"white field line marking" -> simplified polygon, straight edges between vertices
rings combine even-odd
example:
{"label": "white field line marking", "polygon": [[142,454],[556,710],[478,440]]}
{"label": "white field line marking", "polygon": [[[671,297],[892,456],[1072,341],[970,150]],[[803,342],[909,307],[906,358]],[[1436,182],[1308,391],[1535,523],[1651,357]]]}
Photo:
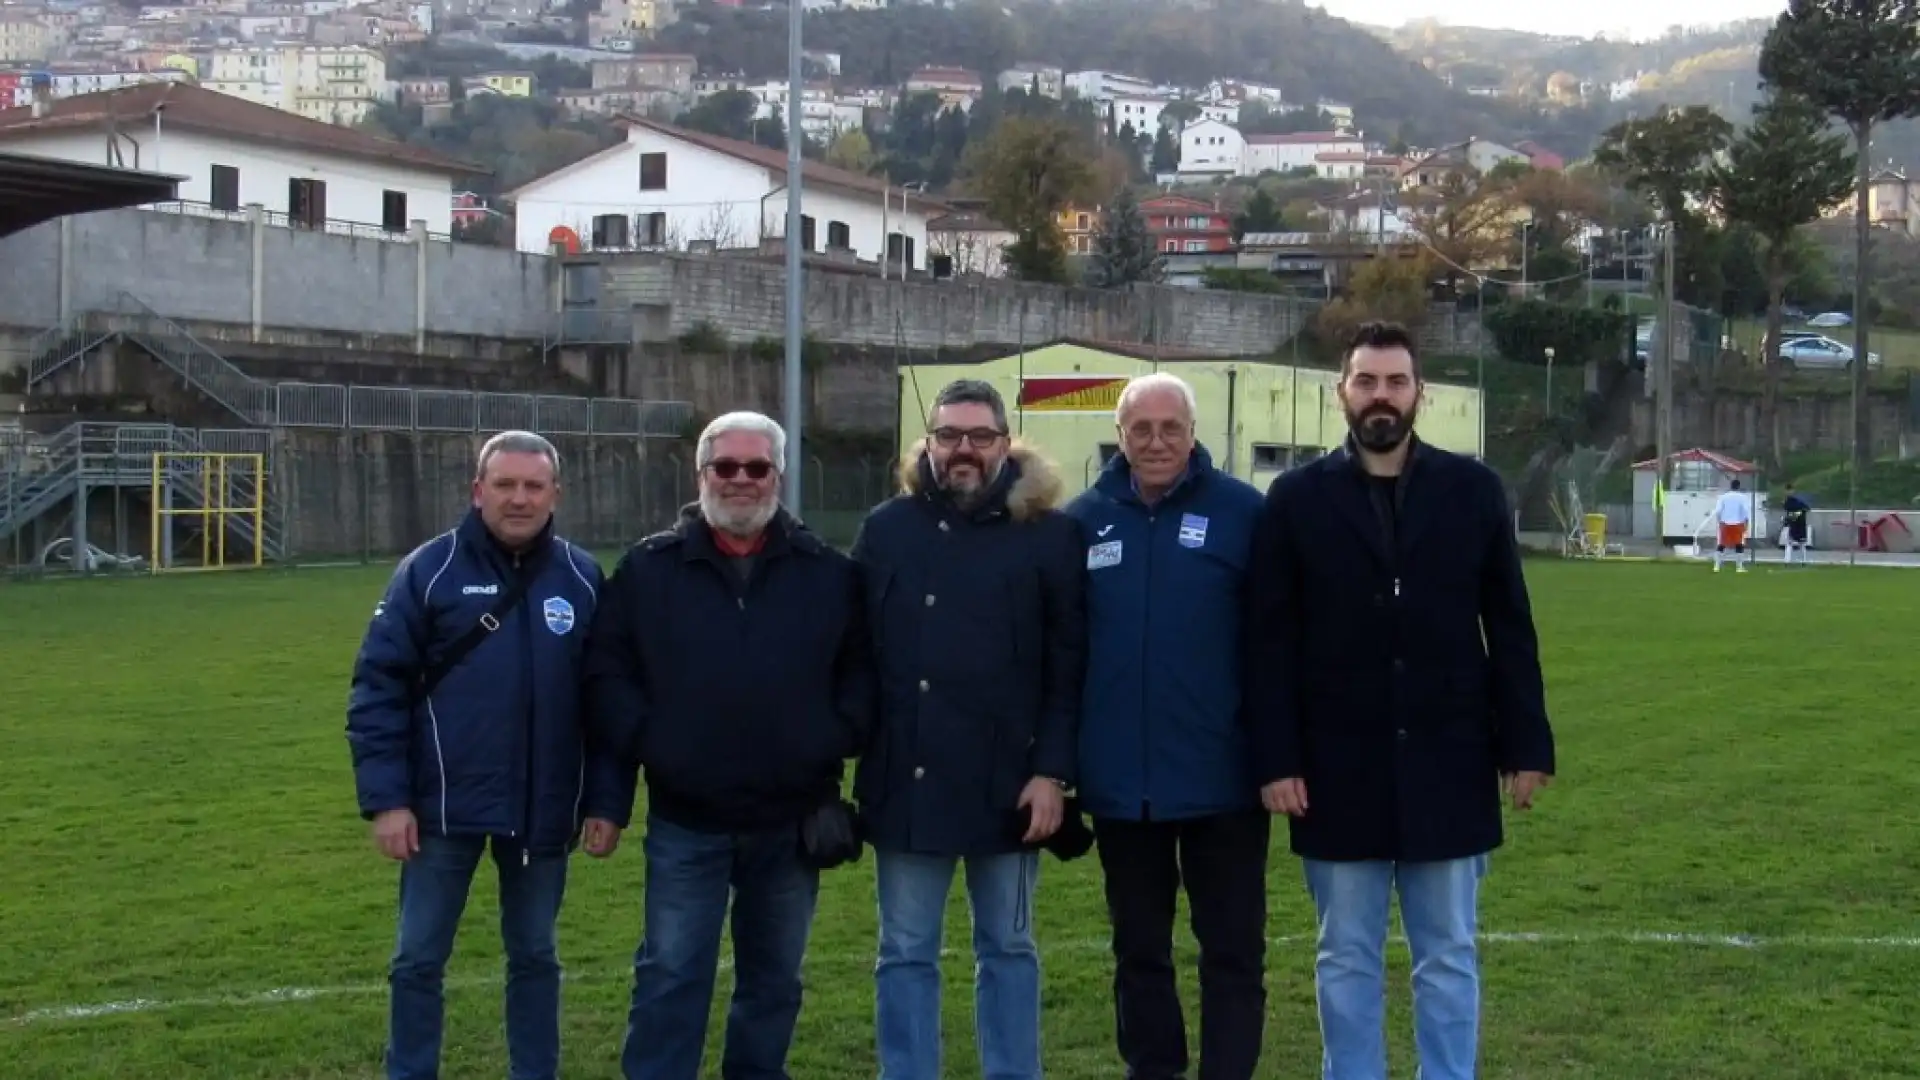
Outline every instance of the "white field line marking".
{"label": "white field line marking", "polygon": [[[1586,933],[1552,932],[1482,932],[1480,940],[1489,944],[1576,945],[1662,945],[1742,949],[1804,949],[1867,950],[1920,949],[1920,936],[1831,936],[1797,935],[1771,936],[1643,931],[1597,931]],[[284,987],[255,992],[167,999],[149,998],[35,1008],[8,1018],[5,1026],[20,1027],[64,1021],[88,1020],[117,1015],[194,1008],[256,1007],[337,997],[385,995],[389,990],[386,982],[317,987]],[[1104,938],[1088,938],[1048,944],[1045,952],[1084,953],[1109,951],[1111,942]],[[817,954],[808,956],[808,964],[855,962],[870,966],[871,956],[847,954]],[[568,973],[566,982],[597,981],[615,970],[619,979],[629,978],[630,968]],[[448,977],[448,989],[499,985],[500,977]],[[1305,945],[1314,942],[1312,935],[1290,935],[1268,939],[1275,945]],[[948,958],[963,953],[964,949],[944,948],[941,955]],[[731,958],[721,957],[720,970],[731,968]]]}

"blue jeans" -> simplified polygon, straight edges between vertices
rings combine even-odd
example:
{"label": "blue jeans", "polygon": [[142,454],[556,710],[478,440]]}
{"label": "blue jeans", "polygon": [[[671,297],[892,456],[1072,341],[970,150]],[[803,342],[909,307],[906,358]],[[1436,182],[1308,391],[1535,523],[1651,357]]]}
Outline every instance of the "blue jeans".
{"label": "blue jeans", "polygon": [[957,865],[963,861],[973,928],[976,1028],[983,1080],[1038,1080],[1042,1076],[1040,1054],[1040,971],[1032,924],[1033,899],[1038,873],[1038,853],[1024,852],[967,859],[876,851],[880,929],[879,954],[876,970],[879,1080],[941,1080],[941,978],[939,968],[946,901]]}
{"label": "blue jeans", "polygon": [[1441,862],[1330,862],[1305,859],[1305,875],[1318,918],[1318,948],[1315,971],[1323,1049],[1322,1080],[1386,1080],[1384,952],[1392,894],[1396,887],[1411,954],[1418,1080],[1471,1080],[1476,1074],[1479,1004],[1476,909],[1479,883],[1489,863],[1485,855]]}
{"label": "blue jeans", "polygon": [[648,816],[645,839],[644,934],[636,955],[631,1005],[621,1063],[625,1080],[697,1080],[700,1074],[722,938],[732,898],[731,922],[735,985],[727,1020],[721,1074],[724,1080],[787,1080],[786,1061],[802,1003],[801,970],[817,899],[819,873],[800,860],[798,824],[752,833],[704,833]]}
{"label": "blue jeans", "polygon": [[[418,851],[400,869],[398,941],[390,966],[391,1000],[386,1070],[389,1080],[434,1080],[438,1077],[444,1014],[444,974],[475,871],[488,844],[486,837],[433,835],[422,832]],[[567,866],[566,854],[533,856],[524,863],[520,845],[496,837],[491,846],[499,877],[500,927],[506,958],[505,1014],[510,1080],[552,1080],[559,1074],[561,967],[557,956],[556,925],[564,894]]]}

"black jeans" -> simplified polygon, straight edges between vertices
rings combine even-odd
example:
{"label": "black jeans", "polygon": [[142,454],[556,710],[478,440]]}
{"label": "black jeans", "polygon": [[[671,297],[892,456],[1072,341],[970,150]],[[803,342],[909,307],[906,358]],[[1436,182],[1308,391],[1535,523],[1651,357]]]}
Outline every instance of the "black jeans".
{"label": "black jeans", "polygon": [[1175,1080],[1186,1076],[1189,1062],[1185,1023],[1177,991],[1172,940],[1178,891],[1184,882],[1188,897],[1192,929],[1200,945],[1201,1033],[1199,1080],[1249,1080],[1254,1077],[1263,1039],[1265,992],[1266,871],[1271,819],[1263,809],[1189,820],[1137,822],[1099,819],[1094,823],[1113,933],[1117,1043],[1130,1080]]}

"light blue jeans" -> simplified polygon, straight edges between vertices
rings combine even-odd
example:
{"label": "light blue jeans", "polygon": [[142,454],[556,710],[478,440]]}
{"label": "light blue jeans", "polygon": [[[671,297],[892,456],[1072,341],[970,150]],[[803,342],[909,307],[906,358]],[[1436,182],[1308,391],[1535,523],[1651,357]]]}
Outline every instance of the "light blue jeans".
{"label": "light blue jeans", "polygon": [[1397,890],[1412,959],[1412,990],[1419,1080],[1471,1080],[1476,1074],[1479,1004],[1476,909],[1479,883],[1487,869],[1487,856],[1437,862],[1336,862],[1305,860],[1305,876],[1318,918],[1318,945],[1315,973],[1323,1049],[1322,1080],[1386,1080],[1384,950],[1389,926],[1392,895]]}
{"label": "light blue jeans", "polygon": [[946,901],[957,866],[963,862],[973,929],[977,1042],[983,1080],[1038,1080],[1042,1075],[1040,1056],[1040,968],[1033,933],[1032,909],[1039,858],[1035,851],[965,859],[876,851],[880,932],[877,983],[877,1051],[881,1080],[942,1080],[940,962]]}

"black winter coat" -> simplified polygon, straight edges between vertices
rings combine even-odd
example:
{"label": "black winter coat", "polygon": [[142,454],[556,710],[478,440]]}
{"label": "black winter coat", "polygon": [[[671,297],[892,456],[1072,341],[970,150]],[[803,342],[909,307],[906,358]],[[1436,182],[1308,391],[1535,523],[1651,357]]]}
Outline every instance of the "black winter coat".
{"label": "black winter coat", "polygon": [[1483,854],[1502,844],[1501,772],[1554,770],[1554,743],[1546,712],[1535,630],[1504,488],[1497,475],[1478,461],[1417,443],[1393,494],[1399,505],[1396,543],[1388,540],[1385,498],[1348,447],[1277,478],[1270,487],[1251,558],[1247,707],[1259,780],[1303,777],[1309,809],[1290,823],[1292,850],[1302,857],[1327,860],[1443,860]]}
{"label": "black winter coat", "polygon": [[1057,510],[1063,486],[1049,463],[1018,443],[985,503],[970,514],[960,511],[934,483],[924,452],[903,467],[903,493],[873,510],[863,524],[852,553],[861,573],[882,693],[874,740],[857,768],[855,791],[868,841],[881,850],[947,855],[992,854],[1020,850],[1022,831],[1016,808],[1021,791],[1037,775],[1073,784],[1077,750],[1077,723],[1085,662],[1084,549],[1075,523]]}
{"label": "black winter coat", "polygon": [[606,581],[585,659],[591,735],[596,746],[625,762],[628,779],[643,765],[652,813],[689,829],[726,833],[795,824],[839,793],[845,764],[867,741],[876,696],[856,569],[850,560],[781,511],[767,527],[765,543],[745,580],[715,544],[709,528],[690,507],[677,527],[633,545]]}

